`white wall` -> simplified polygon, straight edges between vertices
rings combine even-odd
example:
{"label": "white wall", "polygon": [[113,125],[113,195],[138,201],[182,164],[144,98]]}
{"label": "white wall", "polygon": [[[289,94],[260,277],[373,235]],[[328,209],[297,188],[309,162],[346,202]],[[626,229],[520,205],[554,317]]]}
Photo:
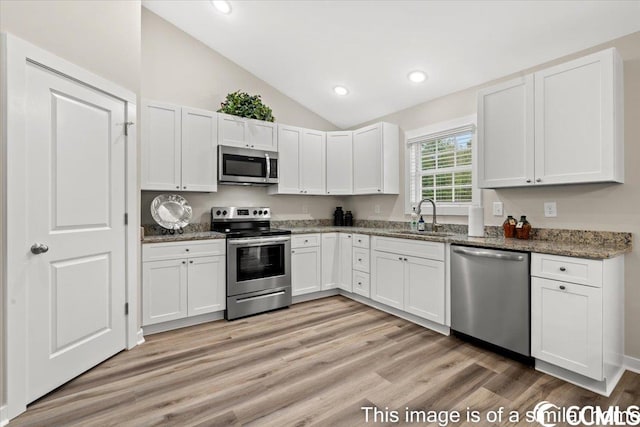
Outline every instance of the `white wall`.
{"label": "white wall", "polygon": [[[142,13],[142,82],[141,89],[143,98],[217,111],[227,93],[238,90],[261,95],[264,102],[272,108],[277,122],[323,130],[335,130],[335,126],[286,96],[245,70],[155,14],[143,8]],[[219,185],[217,193],[180,193],[190,204],[195,212],[193,222],[210,222],[209,209],[213,206],[263,205],[271,207],[275,219],[311,219],[330,218],[335,206],[342,206],[344,201],[337,197],[313,196],[270,196],[263,187],[244,187]],[[142,224],[153,223],[149,210],[150,203],[159,192],[142,192]]]}
{"label": "white wall", "polygon": [[[521,75],[597,51],[609,47],[616,47],[624,60],[625,134],[625,181],[624,185],[612,184],[573,185],[482,191],[486,225],[500,225],[505,217],[493,217],[491,209],[492,203],[499,200],[504,203],[504,214],[520,215],[525,214],[534,227],[582,229],[632,232],[636,240],[640,232],[640,170],[637,166],[640,158],[640,32],[638,32],[519,73]],[[398,124],[405,131],[467,115],[477,113],[476,96],[478,88],[516,77],[512,75],[501,79],[373,120],[369,122],[386,121]],[[637,326],[640,322],[640,251],[636,249],[625,258],[626,310],[626,354],[640,359],[640,335],[637,331]],[[358,212],[370,212],[369,216],[373,216],[373,205],[380,204],[384,219],[407,220],[403,210],[404,193],[397,197],[385,196],[355,197],[350,203]],[[553,201],[557,203],[558,214],[557,218],[544,218],[543,205],[544,201]],[[439,218],[439,222],[466,223],[466,217]],[[401,147],[401,159],[404,155],[404,147]]]}

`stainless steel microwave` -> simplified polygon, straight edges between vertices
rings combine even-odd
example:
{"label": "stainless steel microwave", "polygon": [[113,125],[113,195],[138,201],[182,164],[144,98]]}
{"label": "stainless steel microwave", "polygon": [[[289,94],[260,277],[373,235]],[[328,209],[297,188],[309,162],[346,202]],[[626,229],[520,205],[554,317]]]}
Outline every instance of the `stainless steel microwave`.
{"label": "stainless steel microwave", "polygon": [[278,183],[278,153],[276,152],[258,150],[224,146],[219,146],[219,183],[224,184],[269,185]]}

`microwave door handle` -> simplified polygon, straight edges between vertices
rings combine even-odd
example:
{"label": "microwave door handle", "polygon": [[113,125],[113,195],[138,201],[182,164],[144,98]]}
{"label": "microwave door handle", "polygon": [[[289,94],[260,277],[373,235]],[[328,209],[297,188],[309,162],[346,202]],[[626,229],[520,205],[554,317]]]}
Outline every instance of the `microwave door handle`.
{"label": "microwave door handle", "polygon": [[268,153],[265,153],[266,163],[266,173],[265,182],[267,182],[268,183],[270,178],[271,170],[270,158]]}

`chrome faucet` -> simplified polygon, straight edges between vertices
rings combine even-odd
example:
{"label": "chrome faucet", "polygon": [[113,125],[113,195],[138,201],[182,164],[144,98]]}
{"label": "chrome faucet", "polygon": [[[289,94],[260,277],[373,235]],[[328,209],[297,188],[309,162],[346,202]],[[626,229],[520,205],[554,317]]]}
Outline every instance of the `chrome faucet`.
{"label": "chrome faucet", "polygon": [[433,207],[432,220],[432,232],[437,232],[440,226],[437,222],[436,219],[437,219],[436,214],[436,205],[434,201],[432,199],[428,198],[424,198],[418,203],[417,208],[418,208],[417,215],[419,218],[421,215],[421,210],[422,204],[426,201],[430,202],[431,203]]}

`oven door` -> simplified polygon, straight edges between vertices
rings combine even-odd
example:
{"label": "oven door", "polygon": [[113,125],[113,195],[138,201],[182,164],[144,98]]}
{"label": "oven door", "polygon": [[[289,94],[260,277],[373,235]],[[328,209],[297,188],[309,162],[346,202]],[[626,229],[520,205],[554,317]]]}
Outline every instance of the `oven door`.
{"label": "oven door", "polygon": [[258,150],[254,150],[223,146],[219,146],[219,181],[222,183],[235,183],[262,184],[264,185],[278,183],[278,153]]}
{"label": "oven door", "polygon": [[227,297],[269,289],[291,286],[291,268],[290,264],[291,254],[291,248],[290,235],[285,236],[240,238],[227,239]]}

